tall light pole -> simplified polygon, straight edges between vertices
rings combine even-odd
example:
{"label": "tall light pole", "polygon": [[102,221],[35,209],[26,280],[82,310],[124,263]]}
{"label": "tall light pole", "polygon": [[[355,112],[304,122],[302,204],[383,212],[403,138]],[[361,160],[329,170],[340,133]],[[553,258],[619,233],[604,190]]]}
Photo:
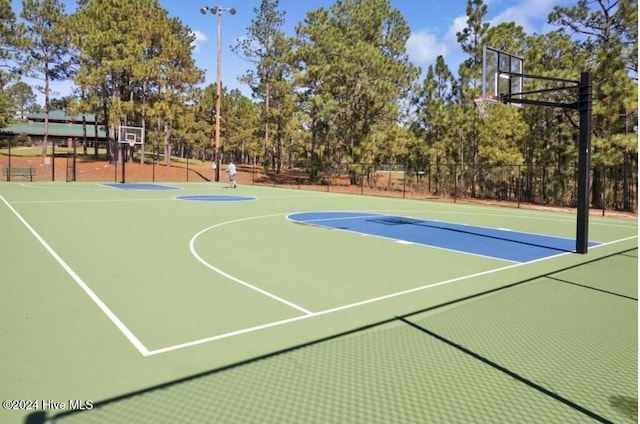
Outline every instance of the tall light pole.
{"label": "tall light pole", "polygon": [[237,9],[233,8],[225,8],[218,6],[203,6],[200,10],[203,15],[209,12],[218,16],[217,23],[217,68],[216,91],[216,105],[215,128],[215,145],[214,158],[215,164],[214,179],[217,183],[220,178],[220,169],[221,165],[220,150],[220,132],[221,86],[221,37],[222,15],[223,12],[228,11],[231,15],[235,15]]}

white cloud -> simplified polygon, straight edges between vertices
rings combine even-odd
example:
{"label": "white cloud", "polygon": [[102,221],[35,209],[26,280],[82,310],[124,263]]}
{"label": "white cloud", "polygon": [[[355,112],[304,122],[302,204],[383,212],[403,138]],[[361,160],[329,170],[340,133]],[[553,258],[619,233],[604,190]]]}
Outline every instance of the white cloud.
{"label": "white cloud", "polygon": [[513,7],[506,9],[489,21],[493,27],[501,23],[510,22],[514,22],[518,25],[523,27],[524,31],[530,33],[533,27],[530,21],[533,17],[530,13],[536,10],[535,8],[527,8],[519,6],[520,7]]}
{"label": "white cloud", "polygon": [[459,16],[455,18],[447,33],[446,38],[449,43],[453,43],[458,44],[457,37],[457,33],[462,31],[463,29],[467,27],[467,23],[468,17],[465,15]]}
{"label": "white cloud", "polygon": [[445,55],[447,51],[446,45],[441,42],[435,35],[430,33],[425,30],[412,33],[407,41],[406,46],[407,52],[410,59],[414,64],[419,65],[434,63],[437,57],[441,55]]}
{"label": "white cloud", "polygon": [[443,38],[441,42],[446,52],[445,60],[446,64],[450,71],[456,74],[458,71],[459,64],[463,61],[465,56],[457,39],[457,34],[467,27],[467,21],[468,17],[465,15],[454,18]]}
{"label": "white cloud", "polygon": [[193,33],[195,35],[194,46],[194,51],[199,51],[200,47],[200,45],[208,40],[207,35],[202,32],[198,30],[194,30]]}
{"label": "white cloud", "polygon": [[455,73],[464,56],[457,40],[457,33],[461,31],[467,26],[467,16],[459,16],[452,20],[450,25],[447,30],[439,37],[429,30],[425,29],[412,33],[406,44],[407,52],[411,61],[416,65],[421,67],[424,73],[429,65],[435,65],[438,56],[443,56],[450,71]]}
{"label": "white cloud", "polygon": [[522,26],[525,32],[531,34],[535,32],[540,33],[544,31],[547,18],[555,5],[566,3],[564,0],[522,0],[513,7],[507,8],[490,20],[490,24],[494,26],[504,22],[514,22],[518,25]]}

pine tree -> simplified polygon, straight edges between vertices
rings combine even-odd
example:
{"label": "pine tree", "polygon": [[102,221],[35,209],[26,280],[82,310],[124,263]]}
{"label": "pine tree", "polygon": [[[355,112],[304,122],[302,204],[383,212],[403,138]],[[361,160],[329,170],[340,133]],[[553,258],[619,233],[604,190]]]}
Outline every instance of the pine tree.
{"label": "pine tree", "polygon": [[[579,0],[576,6],[570,7],[556,6],[549,16],[549,22],[560,27],[562,31],[576,36],[575,42],[588,56],[582,70],[593,72],[593,112],[592,129],[594,134],[592,153],[593,162],[592,195],[592,203],[599,208],[604,207],[604,165],[621,164],[625,169],[622,174],[630,175],[628,166],[634,166],[637,155],[637,140],[635,134],[630,133],[629,122],[637,122],[638,117],[637,100],[637,0],[604,0],[597,2]],[[630,207],[630,195],[625,191],[624,196],[625,209]],[[625,178],[624,187],[631,185]]]}
{"label": "pine tree", "polygon": [[0,127],[5,126],[13,117],[12,101],[4,87],[16,80],[16,73],[12,71],[15,69],[16,65],[17,52],[23,41],[24,27],[16,22],[16,16],[11,7],[10,0],[0,0],[0,44],[2,47],[0,50]]}
{"label": "pine tree", "polygon": [[20,119],[24,119],[27,112],[34,109],[37,98],[30,85],[29,85],[24,82],[20,81],[8,87],[6,93],[11,101],[11,109],[19,113]]}
{"label": "pine tree", "polygon": [[459,66],[460,83],[460,98],[464,113],[471,120],[467,134],[469,150],[466,156],[471,158],[472,178],[471,195],[475,198],[479,175],[478,171],[479,127],[481,123],[477,113],[473,111],[474,104],[473,99],[480,94],[480,81],[482,73],[482,40],[490,25],[484,19],[488,10],[487,5],[481,0],[468,0],[466,9],[467,21],[467,27],[456,34],[463,51],[468,55],[467,59]]}
{"label": "pine tree", "polygon": [[377,126],[398,122],[400,118],[400,101],[407,97],[418,74],[418,69],[409,63],[405,48],[410,32],[407,24],[400,12],[392,8],[388,0],[349,0],[336,3],[328,10],[322,8],[309,13],[304,22],[297,27],[298,43],[298,64],[300,71],[298,82],[305,106],[311,115],[312,142],[315,147],[322,142],[322,155],[325,162],[338,163],[343,161],[360,162],[365,155],[365,143]]}
{"label": "pine tree", "polygon": [[[203,73],[195,65],[192,54],[194,35],[178,18],[169,18],[166,10],[161,8],[157,0],[133,0],[126,2],[115,0],[84,0],[73,17],[74,43],[80,52],[80,63],[76,79],[90,99],[99,99],[101,114],[108,124],[112,136],[119,125],[146,126],[147,118],[161,121],[162,135],[166,164],[170,164],[172,131],[176,122],[176,117],[193,87],[202,80]],[[113,137],[110,146],[110,159],[115,160],[119,151]]]}
{"label": "pine tree", "polygon": [[20,74],[40,80],[44,85],[35,87],[44,95],[44,105],[45,115],[42,151],[43,158],[47,158],[48,130],[51,90],[51,81],[66,79],[69,66],[69,38],[64,26],[67,18],[63,4],[58,0],[23,0],[22,5],[21,17],[26,23],[26,38],[20,52],[21,65]]}
{"label": "pine tree", "polygon": [[[255,8],[256,17],[247,29],[248,37],[238,41],[232,49],[254,64],[255,69],[248,71],[242,78],[252,89],[255,97],[262,100],[264,128],[263,161],[265,165],[270,162],[279,174],[282,163],[283,140],[287,139],[288,124],[293,118],[293,88],[291,84],[291,67],[289,63],[289,57],[292,46],[292,40],[285,36],[281,28],[284,24],[285,12],[278,10],[278,0],[262,0],[259,7]],[[271,127],[275,130],[274,138],[275,142],[271,140]]]}

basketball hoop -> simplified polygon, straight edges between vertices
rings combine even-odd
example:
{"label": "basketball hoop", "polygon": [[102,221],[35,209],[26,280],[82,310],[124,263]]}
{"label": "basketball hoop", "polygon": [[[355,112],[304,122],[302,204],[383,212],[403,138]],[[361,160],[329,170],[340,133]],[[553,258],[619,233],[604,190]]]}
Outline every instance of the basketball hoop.
{"label": "basketball hoop", "polygon": [[133,149],[134,148],[137,141],[137,135],[134,133],[126,133],[125,138],[125,143],[128,144],[131,149]]}
{"label": "basketball hoop", "polygon": [[[144,152],[145,137],[144,134],[144,128],[140,127],[120,126],[118,129],[118,137],[119,143],[121,143],[124,149],[126,145],[132,151],[138,147],[136,146],[141,146],[142,152]],[[143,159],[141,156],[141,162]]]}

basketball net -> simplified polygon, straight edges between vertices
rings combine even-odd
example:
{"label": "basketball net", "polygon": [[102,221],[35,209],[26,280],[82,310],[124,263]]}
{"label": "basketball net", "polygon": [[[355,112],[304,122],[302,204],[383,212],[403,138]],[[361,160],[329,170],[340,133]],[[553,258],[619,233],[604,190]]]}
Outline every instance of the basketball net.
{"label": "basketball net", "polygon": [[474,102],[478,111],[478,114],[480,118],[484,120],[488,117],[490,113],[489,108],[489,104],[494,102],[485,99],[481,96],[477,96],[474,98]]}

